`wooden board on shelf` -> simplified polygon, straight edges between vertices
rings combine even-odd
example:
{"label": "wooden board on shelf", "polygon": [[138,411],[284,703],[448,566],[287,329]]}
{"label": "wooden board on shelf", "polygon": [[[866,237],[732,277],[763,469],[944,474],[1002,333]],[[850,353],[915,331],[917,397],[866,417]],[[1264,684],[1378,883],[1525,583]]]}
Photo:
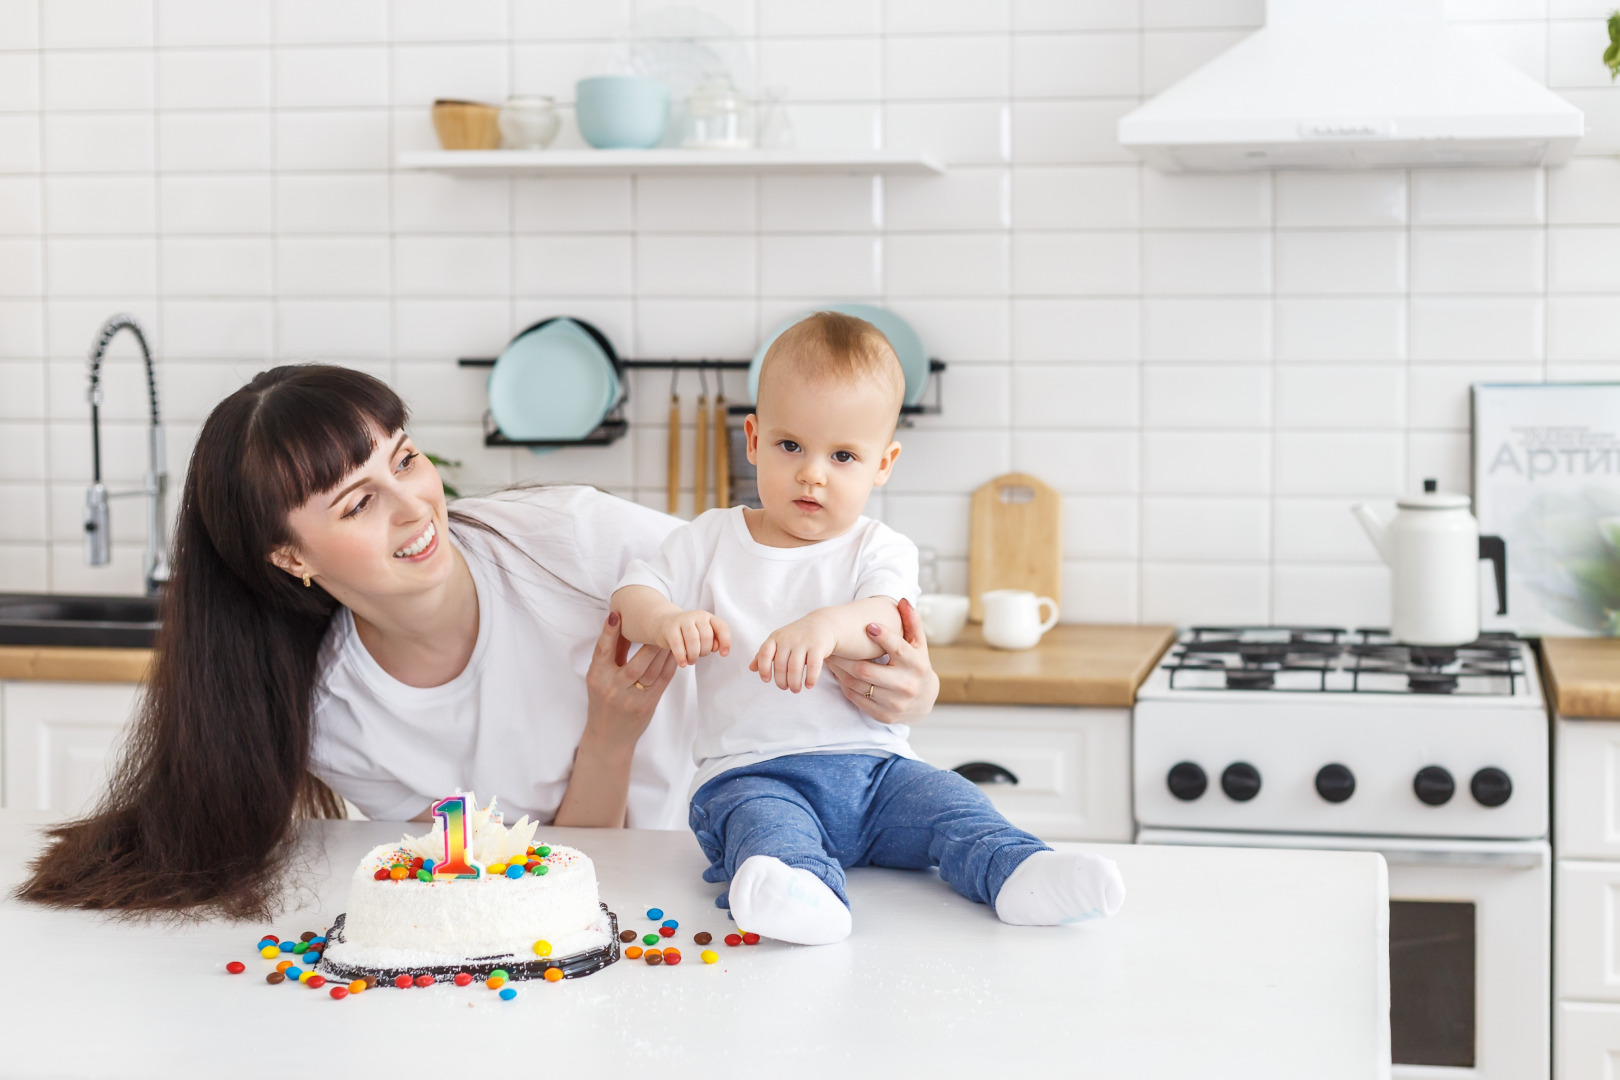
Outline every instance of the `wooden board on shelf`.
{"label": "wooden board on shelf", "polygon": [[1061,603],[1062,565],[1061,498],[1052,488],[1029,474],[1008,473],[977,488],[971,502],[969,569],[970,620],[982,621],[981,593],[997,589],[1024,589]]}

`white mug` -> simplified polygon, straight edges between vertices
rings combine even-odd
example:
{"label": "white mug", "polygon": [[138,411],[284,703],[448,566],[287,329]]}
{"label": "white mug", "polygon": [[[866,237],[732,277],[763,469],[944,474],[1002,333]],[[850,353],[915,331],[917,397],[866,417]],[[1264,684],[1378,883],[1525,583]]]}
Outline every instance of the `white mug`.
{"label": "white mug", "polygon": [[[1003,589],[985,592],[980,597],[983,607],[983,635],[987,643],[994,647],[1012,650],[1031,648],[1038,644],[1042,636],[1058,623],[1059,609],[1056,601],[1049,597],[1037,597],[1032,591]],[[1050,607],[1050,617],[1044,621],[1040,619],[1039,608],[1043,605]]]}
{"label": "white mug", "polygon": [[922,594],[918,598],[917,609],[922,622],[927,640],[930,645],[948,645],[954,642],[965,626],[970,606],[969,598],[962,594]]}

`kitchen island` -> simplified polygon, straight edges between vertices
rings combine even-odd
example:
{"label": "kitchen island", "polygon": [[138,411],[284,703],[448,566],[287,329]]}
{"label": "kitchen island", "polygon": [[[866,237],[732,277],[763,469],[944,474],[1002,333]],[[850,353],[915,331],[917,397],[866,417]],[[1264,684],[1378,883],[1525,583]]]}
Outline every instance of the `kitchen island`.
{"label": "kitchen island", "polygon": [[[10,1033],[3,1072],[30,1075],[167,1076],[378,1075],[396,1070],[591,1077],[849,1076],[1085,1076],[1091,1078],[1377,1078],[1389,1076],[1386,868],[1373,854],[1085,845],[1120,861],[1129,896],[1118,917],[1056,928],[1010,928],[927,873],[866,869],[849,874],[856,930],[846,942],[820,948],[719,945],[730,925],[699,876],[705,861],[687,832],[546,829],[541,838],[583,848],[596,862],[603,897],[627,929],[646,929],[645,909],[656,906],[681,923],[675,939],[686,961],[674,969],[624,959],[596,975],[555,984],[523,982],[510,1003],[483,988],[378,989],[338,1002],[322,991],[264,983],[273,965],[252,950],[261,933],[287,936],[326,926],[342,908],[352,870],[369,846],[399,837],[399,823],[337,822],[312,826],[289,912],[270,925],[209,922],[186,926],[116,923],[91,914],[42,910],[8,898],[38,844],[40,816],[0,811],[0,939],[12,944],[9,977],[0,981],[0,1009]],[[701,929],[715,933],[720,962],[705,967],[690,936]],[[242,976],[224,972],[230,959],[248,965]]]}

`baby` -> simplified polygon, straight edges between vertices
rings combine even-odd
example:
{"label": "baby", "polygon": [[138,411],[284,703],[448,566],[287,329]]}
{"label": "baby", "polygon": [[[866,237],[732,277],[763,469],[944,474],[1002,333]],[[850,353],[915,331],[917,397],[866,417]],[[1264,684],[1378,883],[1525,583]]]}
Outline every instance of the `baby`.
{"label": "baby", "polygon": [[[700,713],[690,823],[710,864],[703,879],[731,884],[720,898],[741,928],[790,943],[821,944],[842,940],[851,930],[844,867],[933,868],[962,895],[991,905],[1005,923],[1044,925],[1114,914],[1124,899],[1123,883],[1112,860],[1082,853],[1058,853],[1006,821],[972,782],[919,761],[908,745],[906,726],[873,721],[851,703],[822,667],[829,656],[873,660],[880,652],[865,629],[875,622],[899,630],[897,601],[917,594],[918,555],[911,541],[861,514],[874,487],[887,483],[902,447],[893,438],[904,391],[904,372],[887,340],[871,323],[822,311],[790,327],[769,348],[760,373],[756,413],[745,419],[748,459],[756,465],[761,509],[714,509],[670,534],[655,561],[632,563],[611,599],[629,641],[670,648],[683,666],[708,658],[696,671]],[[731,655],[734,641],[753,650],[750,659]]]}

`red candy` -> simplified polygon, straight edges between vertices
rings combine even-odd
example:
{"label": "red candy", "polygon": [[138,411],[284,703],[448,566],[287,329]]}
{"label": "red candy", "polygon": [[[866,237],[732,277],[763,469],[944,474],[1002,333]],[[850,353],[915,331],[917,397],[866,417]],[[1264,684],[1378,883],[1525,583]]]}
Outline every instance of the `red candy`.
{"label": "red candy", "polygon": [[421,857],[417,857],[412,860],[409,868],[414,875],[414,872],[423,868],[425,860]]}
{"label": "red candy", "polygon": [[464,987],[470,984],[472,980],[472,976],[468,973],[464,972],[460,972],[455,975],[453,980],[456,986]]}
{"label": "red candy", "polygon": [[735,933],[725,935],[724,941],[729,946],[737,946],[742,944],[743,938]]}
{"label": "red candy", "polygon": [[400,974],[394,981],[396,987],[403,989],[410,988],[413,984],[413,980],[411,976],[407,974]]}
{"label": "red candy", "polygon": [[259,940],[279,944],[280,939],[274,935],[266,934]]}
{"label": "red candy", "polygon": [[346,986],[334,986],[329,992],[330,996],[336,1000],[341,1000],[348,996],[350,992]]}
{"label": "red candy", "polygon": [[676,929],[668,926],[661,926],[658,932],[662,937],[667,938],[674,936]]}
{"label": "red candy", "polygon": [[423,974],[416,977],[415,982],[416,986],[425,988],[433,985],[435,980],[431,974]]}
{"label": "red candy", "polygon": [[245,972],[245,966],[242,962],[233,961],[226,964],[226,970],[232,974],[239,974]]}
{"label": "red candy", "polygon": [[757,945],[760,941],[760,934],[749,932],[742,935],[742,940],[745,945]]}
{"label": "red candy", "polygon": [[682,957],[679,951],[673,948],[663,950],[664,964],[671,966],[681,963]]}
{"label": "red candy", "polygon": [[306,985],[312,989],[318,989],[325,984],[326,981],[323,976],[317,975],[312,975],[306,980]]}
{"label": "red candy", "polygon": [[383,881],[390,880],[390,872],[389,868],[385,867],[377,870],[374,875],[374,880]]}

